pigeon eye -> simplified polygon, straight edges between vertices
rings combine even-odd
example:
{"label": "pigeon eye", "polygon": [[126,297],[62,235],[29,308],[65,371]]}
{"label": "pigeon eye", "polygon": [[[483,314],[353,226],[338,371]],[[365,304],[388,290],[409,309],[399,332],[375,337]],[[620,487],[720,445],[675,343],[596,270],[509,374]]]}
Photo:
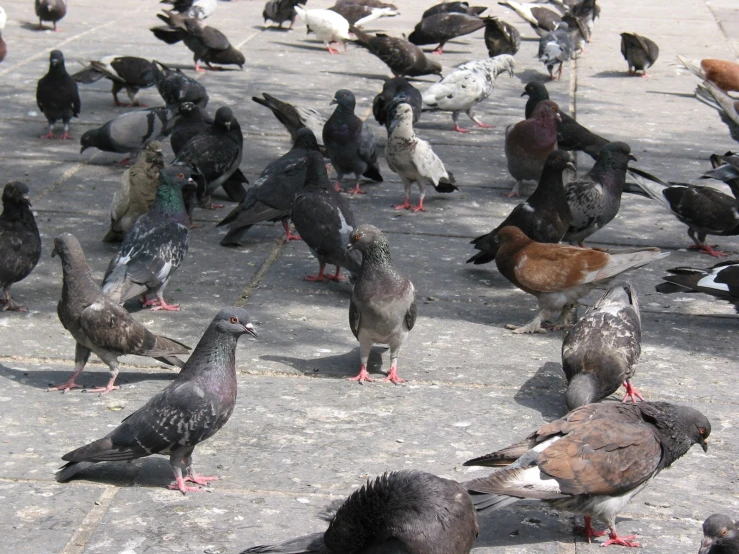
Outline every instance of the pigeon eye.
{"label": "pigeon eye", "polygon": [[184,174],[183,173],[179,173],[177,177],[181,179],[184,178]]}
{"label": "pigeon eye", "polygon": [[700,435],[703,436],[704,436],[706,432],[706,428],[704,427],[700,427],[699,430]]}
{"label": "pigeon eye", "polygon": [[355,241],[359,241],[361,237],[361,235],[360,234],[356,234],[354,237],[354,238]]}
{"label": "pigeon eye", "polygon": [[230,319],[230,323],[232,324],[236,324],[238,322],[238,318],[234,316],[233,315]]}
{"label": "pigeon eye", "polygon": [[723,529],[721,533],[722,538],[724,536],[728,533],[728,529]]}

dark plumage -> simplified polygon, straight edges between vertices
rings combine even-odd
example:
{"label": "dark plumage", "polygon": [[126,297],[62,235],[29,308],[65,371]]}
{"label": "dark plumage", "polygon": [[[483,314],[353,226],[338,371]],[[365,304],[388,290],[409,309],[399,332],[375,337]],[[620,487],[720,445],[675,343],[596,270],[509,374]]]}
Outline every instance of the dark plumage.
{"label": "dark plumage", "polygon": [[[551,80],[560,79],[564,62],[572,59],[575,51],[575,45],[569,31],[569,27],[567,23],[563,21],[558,25],[557,29],[541,37],[539,43],[538,58],[548,69],[549,75]],[[552,70],[557,63],[559,64],[556,78]]]}
{"label": "dark plumage", "polygon": [[84,369],[92,351],[110,367],[110,377],[108,385],[88,391],[106,393],[119,387],[114,385],[118,372],[118,357],[130,354],[155,358],[166,363],[183,367],[184,363],[174,356],[189,352],[189,347],[172,339],[153,334],[133,319],[127,311],[105,295],[94,281],[80,244],[73,235],[66,233],[55,238],[52,256],[59,255],[62,263],[63,277],[62,295],[57,307],[57,313],[62,324],[76,341],[75,358],[75,370],[72,376],[66,383],[50,387],[49,390],[68,390],[82,387],[74,381]]}
{"label": "dark plumage", "polygon": [[39,20],[38,30],[44,30],[43,21],[49,21],[53,23],[53,30],[58,31],[56,23],[66,16],[67,8],[67,4],[66,0],[35,0],[35,12]]}
{"label": "dark plumage", "polygon": [[297,14],[295,10],[296,5],[306,3],[302,0],[268,0],[265,5],[263,12],[263,16],[265,24],[269,20],[279,25],[279,28],[282,28],[282,24],[286,21],[290,21],[289,29],[292,29]]}
{"label": "dark plumage", "polygon": [[528,22],[534,31],[540,36],[542,36],[557,29],[562,20],[562,16],[553,10],[546,7],[538,6],[532,3],[521,3],[511,0],[499,1],[498,4],[509,8],[516,12],[521,18]]}
{"label": "dark plumage", "polygon": [[571,221],[570,209],[565,196],[562,173],[566,168],[575,169],[570,156],[565,150],[554,150],[547,159],[537,188],[525,202],[515,207],[505,220],[492,231],[471,241],[479,251],[466,262],[480,265],[494,260],[499,246],[497,236],[499,230],[508,225],[518,227],[532,240],[545,243],[557,243],[562,239]]}
{"label": "dark plumage", "polygon": [[257,97],[252,97],[253,101],[270,109],[281,124],[287,129],[291,136],[293,143],[296,141],[299,130],[306,127],[312,131],[319,145],[323,146],[322,132],[326,119],[316,110],[299,105],[295,105],[282,101],[267,93],[263,93],[263,98]]}
{"label": "dark plumage", "polygon": [[450,12],[442,12],[431,16],[423,18],[415,27],[408,37],[409,42],[419,46],[439,43],[434,53],[441,53],[446,42],[455,38],[472,33],[484,27],[488,18],[482,18],[464,13]]}
{"label": "dark plumage", "polygon": [[493,453],[468,461],[463,465],[504,466],[491,475],[465,483],[478,511],[498,509],[523,499],[539,499],[555,509],[585,515],[585,532],[588,540],[606,533],[593,530],[591,517],[600,517],[608,524],[609,539],[601,545],[639,546],[631,536],[620,536],[615,525],[617,515],[626,505],[630,499],[648,485],[651,479],[688,452],[692,445],[699,444],[705,452],[712,425],[703,414],[692,408],[661,402],[641,402],[633,404],[609,403],[588,404],[573,411],[563,418],[543,425],[523,441]]}
{"label": "dark plumage", "polygon": [[479,15],[486,11],[488,7],[482,6],[470,6],[468,2],[464,1],[450,1],[437,4],[426,10],[422,15],[422,19],[442,13],[448,13],[452,12],[457,13],[462,13],[470,15]]}
{"label": "dark plumage", "polygon": [[55,122],[60,119],[63,121],[64,127],[63,133],[59,139],[71,139],[69,132],[69,123],[72,117],[78,117],[81,109],[81,104],[77,84],[67,72],[65,68],[63,52],[54,49],[50,54],[49,71],[38,82],[36,94],[37,105],[48,121],[48,133],[40,138],[54,138],[53,129]]}
{"label": "dark plumage", "polygon": [[186,143],[199,134],[207,130],[211,124],[203,118],[203,111],[194,104],[190,102],[184,102],[179,106],[177,114],[170,136],[170,142],[174,155],[177,156]]}
{"label": "dark plumage", "polygon": [[706,519],[703,524],[703,537],[698,554],[739,554],[739,527],[729,516],[722,514],[713,514]]}
{"label": "dark plumage", "polygon": [[728,128],[731,136],[735,141],[739,142],[739,100],[725,93],[717,86],[710,82],[706,81],[696,88],[695,94],[697,99],[707,105],[717,110],[723,122]]}
{"label": "dark plumage", "polygon": [[655,63],[659,54],[659,48],[656,43],[649,39],[635,33],[621,33],[621,52],[628,65],[628,75],[636,75],[638,71],[642,71],[642,77],[647,77],[646,69]]}
{"label": "dark plumage", "polygon": [[510,24],[497,18],[490,17],[486,19],[484,38],[485,44],[488,51],[489,57],[493,57],[504,54],[515,55],[520,48],[521,42],[521,38],[520,34],[516,28]]}
{"label": "dark plumage", "polygon": [[13,284],[22,280],[30,274],[36,266],[40,258],[41,250],[41,238],[31,208],[31,204],[28,197],[29,189],[27,185],[21,182],[14,181],[5,185],[2,197],[3,211],[0,215],[0,291],[2,295],[0,299],[0,311],[27,311],[23,306],[13,301],[10,295],[10,289]]}
{"label": "dark plumage", "polygon": [[668,294],[679,292],[683,293],[700,292],[729,301],[739,313],[739,260],[722,262],[706,269],[687,267],[677,267],[666,270],[672,274],[663,277],[664,282],[656,286],[656,290],[661,293]]}
{"label": "dark plumage", "polygon": [[378,123],[385,126],[388,132],[394,118],[397,107],[400,103],[406,103],[412,108],[413,114],[413,124],[419,120],[421,115],[422,97],[420,92],[403,77],[395,77],[385,81],[382,91],[376,95],[373,101],[373,115]]}
{"label": "dark plumage", "polygon": [[441,76],[442,67],[439,63],[428,58],[419,47],[402,38],[398,38],[379,33],[374,36],[356,28],[351,29],[357,38],[356,43],[364,47],[386,64],[396,77],[412,77],[432,74]]}
{"label": "dark plumage", "polygon": [[121,104],[118,98],[118,92],[125,89],[131,101],[131,106],[143,106],[134,99],[139,90],[151,87],[156,84],[156,68],[152,61],[141,58],[130,56],[108,56],[98,61],[93,59],[87,67],[72,75],[72,78],[79,83],[88,84],[96,82],[105,77],[112,82],[112,92],[116,106],[128,106],[128,104]]}
{"label": "dark plumage", "polygon": [[304,536],[278,545],[258,546],[244,550],[241,554],[260,553],[302,553],[341,554],[355,553],[452,554],[469,554],[478,532],[477,518],[471,502],[463,487],[456,482],[419,471],[400,471],[385,474],[370,481],[350,495],[333,517],[326,532]]}
{"label": "dark plumage", "polygon": [[341,3],[333,6],[329,9],[341,15],[351,25],[361,26],[371,22],[382,17],[389,17],[397,15],[399,12],[391,7],[380,8],[372,7],[356,3]]}
{"label": "dark plumage", "polygon": [[562,350],[562,363],[568,386],[565,397],[567,408],[571,410],[589,403],[597,402],[612,394],[623,384],[626,390],[623,401],[630,399],[634,402],[643,398],[630,382],[641,352],[641,322],[636,288],[629,282],[619,282],[613,284],[570,330],[563,341]]}
{"label": "dark plumage", "polygon": [[178,69],[174,70],[170,69],[160,62],[154,61],[156,86],[167,107],[176,107],[185,102],[191,102],[203,110],[206,106],[209,99],[205,87],[198,81],[191,78]]}
{"label": "dark plumage", "polygon": [[62,459],[69,462],[56,473],[56,481],[64,482],[96,462],[132,460],[156,454],[169,455],[175,482],[169,488],[183,492],[202,490],[197,487],[188,486],[186,482],[204,485],[217,478],[201,476],[194,472],[192,456],[195,446],[212,436],[224,426],[232,414],[237,396],[237,384],[235,366],[235,351],[239,337],[245,334],[256,335],[247,312],[243,308],[229,307],[221,310],[212,321],[185,365],[172,383],[153,397],[142,407],[125,418],[119,426],[104,437],[64,455]]}

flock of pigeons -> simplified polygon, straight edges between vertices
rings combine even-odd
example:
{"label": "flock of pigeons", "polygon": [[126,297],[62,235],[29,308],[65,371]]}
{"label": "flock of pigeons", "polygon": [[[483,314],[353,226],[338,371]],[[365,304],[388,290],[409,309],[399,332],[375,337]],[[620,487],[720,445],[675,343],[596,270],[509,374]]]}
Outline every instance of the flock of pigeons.
{"label": "flock of pigeons", "polygon": [[[100,285],[93,280],[79,241],[69,233],[56,237],[53,252],[63,263],[63,290],[58,306],[59,319],[76,341],[74,374],[51,390],[82,388],[76,381],[93,351],[111,369],[108,385],[90,392],[107,393],[117,388],[118,356],[132,354],[151,357],[182,369],[176,379],[108,435],[66,454],[56,480],[65,481],[96,462],[130,460],[155,454],[169,455],[177,491],[196,491],[216,477],[199,476],[192,467],[192,450],[228,422],[236,401],[235,348],[241,334],[257,335],[245,309],[226,307],[215,316],[194,350],[176,340],[153,334],[131,316],[123,305],[134,298],[155,310],[179,310],[164,300],[164,288],[187,254],[194,207],[216,208],[210,197],[220,186],[237,206],[218,224],[229,226],[221,244],[233,247],[258,222],[281,221],[288,240],[303,239],[321,264],[313,281],[340,280],[343,267],[354,284],[349,305],[349,326],[360,344],[360,371],[352,380],[368,382],[367,361],[372,344],[389,344],[391,364],[386,380],[401,384],[397,357],[417,318],[416,297],[412,282],[393,267],[388,240],[376,226],[357,223],[340,182],[352,174],[351,194],[363,194],[361,178],[382,181],[373,130],[355,114],[355,94],[345,88],[334,93],[335,112],[326,120],[313,109],[287,103],[267,93],[252,100],[270,109],[292,135],[293,149],[269,164],[251,186],[240,170],[244,137],[231,109],[224,105],[208,116],[208,94],[200,82],[159,62],[126,55],[99,59],[73,75],[67,74],[61,50],[50,53],[48,73],[38,81],[37,101],[50,126],[42,138],[53,139],[56,122],[64,124],[60,139],[70,139],[69,121],[82,113],[78,84],[110,79],[115,105],[124,88],[133,106],[139,89],[156,86],[164,106],[128,112],[81,136],[81,147],[136,155],[136,162],[125,171],[111,207],[110,227],[103,240],[122,242]],[[539,301],[540,313],[525,326],[508,326],[518,333],[545,333],[547,328],[570,328],[561,347],[569,414],[536,430],[523,441],[465,463],[499,468],[488,476],[462,484],[418,471],[398,471],[376,478],[352,494],[338,510],[326,531],[273,546],[256,546],[243,552],[391,552],[461,554],[470,552],[478,531],[477,513],[531,498],[584,517],[587,540],[608,533],[607,545],[639,546],[632,536],[619,535],[614,519],[632,497],[697,443],[705,450],[712,425],[697,409],[660,402],[646,402],[631,383],[642,342],[637,290],[628,282],[614,282],[583,317],[575,322],[577,301],[620,274],[667,255],[654,248],[609,251],[584,247],[583,242],[616,217],[624,190],[654,197],[686,225],[696,247],[715,257],[725,255],[705,243],[706,235],[739,235],[739,155],[712,156],[713,169],[703,176],[728,183],[734,198],[711,187],[667,182],[629,165],[635,159],[626,143],[609,141],[587,130],[552,102],[543,83],[530,82],[522,93],[528,97],[523,120],[506,130],[505,153],[516,196],[523,181],[537,181],[537,189],[492,231],[471,241],[477,251],[467,262],[479,264],[494,262],[502,275]],[[333,9],[309,9],[295,0],[268,0],[263,16],[281,27],[299,16],[334,55],[333,43],[352,41],[383,61],[393,73],[373,102],[373,117],[388,130],[384,158],[404,184],[404,200],[395,208],[423,211],[427,184],[444,194],[459,188],[430,143],[415,136],[414,125],[426,110],[451,111],[455,131],[463,132],[457,117],[464,111],[477,127],[487,127],[472,110],[493,92],[498,75],[512,73],[521,38],[515,27],[461,1],[446,2],[428,9],[408,39],[364,32],[362,24],[398,13],[397,7],[374,0],[338,0]],[[600,10],[595,0],[552,0],[552,6],[499,1],[523,18],[541,36],[538,56],[553,80],[590,39]],[[42,251],[26,184],[14,181],[4,187],[0,220],[0,304],[3,310],[24,310],[10,296],[10,286],[31,274]],[[244,56],[220,31],[202,23],[217,7],[216,0],[168,0],[172,9],[157,16],[167,25],[151,28],[155,37],[171,45],[182,41],[193,53],[195,68],[245,64]],[[719,110],[735,139],[739,141],[739,101],[728,94],[739,90],[739,66],[722,60],[702,60],[700,68],[682,57],[682,63],[703,79],[696,96]],[[709,269],[675,268],[658,288],[662,292],[701,291],[739,303],[739,262],[723,262]],[[441,66],[418,47],[432,44],[439,55],[448,40],[483,29],[489,59],[465,62],[421,93],[406,78],[441,73]],[[739,553],[739,530],[730,518],[716,514],[706,519],[701,554]],[[644,72],[658,59],[658,46],[646,37],[623,32],[621,48],[630,73]],[[35,0],[39,20],[56,23],[67,13],[65,0]],[[572,177],[572,150],[588,153],[596,162],[585,175]],[[160,139],[168,136],[176,158],[165,165]],[[598,403],[623,385],[624,403]],[[604,519],[608,532],[595,531],[590,518]],[[338,176],[332,184],[326,171],[326,157]],[[414,182],[420,191],[417,205],[409,202]],[[334,274],[324,273],[326,264],[337,266]]]}

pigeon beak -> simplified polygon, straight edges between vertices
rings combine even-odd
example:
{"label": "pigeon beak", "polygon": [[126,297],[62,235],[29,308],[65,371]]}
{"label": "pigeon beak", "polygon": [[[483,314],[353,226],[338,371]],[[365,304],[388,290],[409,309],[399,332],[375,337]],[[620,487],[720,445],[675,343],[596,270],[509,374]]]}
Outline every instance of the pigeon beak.
{"label": "pigeon beak", "polygon": [[230,131],[231,126],[231,122],[230,120],[226,122],[225,122],[224,126],[225,124],[226,129]]}
{"label": "pigeon beak", "polygon": [[333,98],[329,105],[337,104],[337,101],[335,97],[334,100]]}
{"label": "pigeon beak", "polygon": [[80,151],[80,155],[81,154],[89,147],[85,145],[83,146],[82,147]]}
{"label": "pigeon beak", "polygon": [[256,338],[257,338],[257,334],[252,324],[251,323],[247,323],[247,324],[243,326],[245,332]]}
{"label": "pigeon beak", "polygon": [[525,91],[519,96],[524,97],[522,96],[527,96],[530,94],[526,91]]}
{"label": "pigeon beak", "polygon": [[710,550],[711,544],[712,546],[713,540],[709,537],[704,537],[702,541],[701,542],[700,549],[698,554],[707,554]]}
{"label": "pigeon beak", "polygon": [[630,154],[628,156],[628,160],[634,161],[638,161],[636,157],[634,155]]}
{"label": "pigeon beak", "polygon": [[562,121],[561,115],[558,111],[555,115],[555,118],[557,122],[561,123]]}
{"label": "pigeon beak", "polygon": [[55,246],[51,253],[51,257],[53,258],[60,254],[59,253],[57,250],[56,246]]}
{"label": "pigeon beak", "polygon": [[576,171],[576,168],[573,162],[567,162],[566,167],[572,170],[572,171]]}
{"label": "pigeon beak", "polygon": [[708,445],[705,439],[701,439],[699,443],[705,453],[707,453],[708,447]]}

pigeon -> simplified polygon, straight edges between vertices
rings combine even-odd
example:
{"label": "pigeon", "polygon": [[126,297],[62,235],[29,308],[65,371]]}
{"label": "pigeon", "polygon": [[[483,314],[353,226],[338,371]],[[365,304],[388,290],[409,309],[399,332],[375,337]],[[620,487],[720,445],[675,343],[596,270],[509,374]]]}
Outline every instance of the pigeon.
{"label": "pigeon", "polygon": [[2,295],[0,299],[0,311],[27,311],[23,306],[13,301],[10,295],[10,289],[12,285],[26,278],[36,266],[40,258],[41,250],[41,238],[31,208],[31,204],[28,197],[29,189],[27,185],[21,182],[13,181],[5,185],[2,196],[3,210],[0,216],[0,291]]}
{"label": "pigeon", "polygon": [[195,18],[203,20],[211,16],[217,7],[217,0],[161,0],[161,3],[165,3],[173,5],[172,10],[187,17]]}
{"label": "pigeon", "polygon": [[642,77],[649,77],[645,70],[655,63],[659,54],[659,47],[651,40],[635,33],[621,33],[621,52],[628,65],[628,74],[635,76],[639,70],[642,72]]}
{"label": "pigeon", "polygon": [[663,277],[664,282],[656,286],[657,291],[664,294],[700,292],[728,301],[734,305],[735,309],[739,314],[739,260],[725,261],[706,269],[687,267],[679,267],[668,269],[669,275]]}
{"label": "pigeon", "polygon": [[388,7],[379,8],[356,4],[343,3],[343,4],[331,6],[330,10],[340,14],[349,22],[350,26],[360,27],[378,19],[382,17],[392,17],[400,14],[396,8]]}
{"label": "pigeon", "polygon": [[[330,280],[341,281],[340,268],[345,267],[353,280],[358,273],[361,261],[357,251],[351,252],[347,250],[350,235],[356,225],[353,213],[348,203],[330,185],[322,157],[317,151],[308,151],[306,155],[305,180],[303,189],[294,198],[291,218],[300,236],[320,263],[318,276],[308,276],[304,280],[324,282]],[[326,263],[336,265],[336,272],[332,276],[323,274]]]}
{"label": "pigeon", "polygon": [[609,252],[600,249],[582,248],[556,244],[546,244],[533,241],[516,227],[508,226],[498,231],[499,248],[495,260],[498,269],[503,276],[520,289],[537,297],[540,311],[531,322],[523,326],[506,325],[516,333],[547,333],[542,322],[554,322],[555,327],[566,327],[569,314],[576,306],[576,302],[597,286],[627,270],[639,267],[668,255],[657,248],[639,248]]}
{"label": "pigeon", "polygon": [[353,26],[352,31],[357,38],[355,42],[366,49],[385,63],[396,77],[414,77],[433,74],[441,76],[442,68],[439,63],[428,58],[419,47],[402,38],[393,37],[380,33],[373,36]]}
{"label": "pigeon", "polygon": [[417,314],[415,287],[408,278],[396,270],[392,263],[388,240],[379,229],[371,225],[363,224],[353,231],[349,245],[350,250],[362,252],[362,263],[360,272],[352,291],[349,312],[350,328],[360,344],[361,369],[358,375],[350,379],[357,382],[373,381],[367,371],[368,358],[373,344],[388,344],[390,348],[391,367],[384,381],[389,381],[397,385],[405,381],[398,376],[397,368],[400,351],[409,333],[415,325]]}
{"label": "pigeon", "polygon": [[478,265],[488,263],[494,260],[498,250],[498,232],[504,227],[515,226],[531,239],[543,243],[557,243],[561,240],[570,224],[571,218],[570,208],[566,200],[562,174],[565,169],[575,169],[570,156],[565,150],[556,150],[550,154],[545,163],[538,186],[526,202],[517,205],[504,221],[489,233],[475,238],[471,242],[479,252],[466,261]]}
{"label": "pigeon", "polygon": [[308,31],[316,34],[317,38],[323,42],[330,54],[339,54],[339,51],[335,49],[330,44],[350,40],[349,31],[349,22],[342,16],[334,11],[327,9],[305,9],[297,5],[295,9],[297,13],[306,24]]}
{"label": "pigeon", "polygon": [[520,48],[521,42],[521,37],[519,31],[512,25],[504,21],[497,18],[487,18],[485,27],[484,40],[490,58],[504,54],[515,55]]}
{"label": "pigeon", "polygon": [[572,5],[568,14],[575,18],[585,26],[585,39],[589,41],[590,37],[592,37],[595,19],[600,16],[600,7],[596,4],[596,0],[583,0]]}
{"label": "pigeon", "polygon": [[81,387],[75,380],[83,370],[92,351],[110,367],[110,379],[106,386],[87,391],[105,394],[120,387],[114,385],[118,372],[118,356],[135,355],[152,357],[162,362],[183,367],[184,363],[175,356],[188,353],[190,349],[178,341],[151,333],[142,325],[134,320],[128,312],[102,292],[94,281],[80,244],[74,235],[65,233],[55,238],[52,256],[58,255],[62,261],[63,279],[62,295],[57,307],[57,313],[62,324],[76,341],[75,358],[75,370],[71,378],[65,383],[53,386],[48,389],[65,391]]}
{"label": "pigeon", "polygon": [[722,514],[713,514],[706,519],[703,524],[703,537],[698,554],[739,554],[739,527],[729,516]]}
{"label": "pigeon", "polygon": [[337,173],[336,190],[342,191],[340,183],[346,173],[354,173],[356,180],[355,188],[349,193],[356,194],[365,194],[360,188],[359,180],[362,175],[377,182],[383,182],[379,169],[374,138],[371,128],[354,114],[356,102],[354,94],[350,90],[342,89],[336,92],[331,104],[337,104],[335,111],[326,122],[322,131],[323,141],[332,164]]}
{"label": "pigeon", "polygon": [[2,30],[5,28],[7,20],[7,16],[6,12],[2,6],[0,6],[0,30]]}
{"label": "pigeon", "polygon": [[584,176],[570,181],[565,189],[572,216],[572,222],[563,239],[565,241],[582,246],[584,240],[613,220],[619,211],[629,161],[636,161],[629,146],[622,142],[612,142],[602,148],[592,169]]}
{"label": "pigeon", "polygon": [[562,347],[562,363],[568,386],[565,397],[568,410],[572,410],[586,404],[600,401],[613,393],[623,384],[626,391],[622,402],[643,400],[642,395],[630,384],[641,352],[641,323],[636,287],[628,282],[618,282],[613,284],[570,330],[565,337]]}
{"label": "pigeon", "polygon": [[185,102],[190,102],[203,109],[207,104],[209,99],[205,87],[199,82],[186,75],[179,69],[173,70],[169,68],[160,62],[154,60],[156,86],[167,107],[175,108]]}
{"label": "pigeon", "polygon": [[731,92],[739,92],[739,64],[730,61],[715,59],[704,59],[700,61],[700,67],[698,67],[692,62],[682,56],[678,55],[677,58],[686,68],[697,76],[702,80],[708,81],[715,85],[722,91],[726,93]]}
{"label": "pigeon", "polygon": [[240,554],[263,553],[306,553],[311,552],[329,554],[364,553],[445,554],[469,554],[478,533],[478,524],[474,508],[464,488],[457,482],[419,471],[405,470],[385,474],[369,481],[345,500],[332,519],[326,532],[304,536],[279,545],[259,546],[246,549]]}
{"label": "pigeon", "polygon": [[523,441],[493,453],[465,462],[466,467],[476,465],[500,467],[491,475],[464,483],[478,511],[494,510],[524,499],[539,499],[552,508],[586,516],[584,531],[588,540],[607,533],[594,530],[591,524],[592,517],[600,517],[607,523],[609,539],[600,546],[616,545],[639,547],[633,536],[620,536],[616,528],[616,517],[634,495],[643,490],[658,473],[671,465],[697,443],[707,453],[707,440],[711,432],[711,424],[703,414],[693,408],[662,402],[641,402],[632,404],[612,403],[587,404],[571,412],[561,419],[543,425]]}
{"label": "pigeon", "polygon": [[[397,106],[395,118],[390,128],[385,151],[387,163],[391,170],[398,174],[405,187],[405,196],[403,204],[395,205],[395,209],[408,209],[415,212],[426,211],[423,204],[425,195],[425,188],[427,184],[433,186],[439,193],[450,193],[458,189],[453,175],[446,170],[443,163],[433,151],[430,144],[416,136],[413,127],[413,114],[412,109],[408,104],[402,103]],[[418,206],[410,205],[409,199],[411,187],[414,182],[418,185],[420,194]]]}
{"label": "pigeon", "polygon": [[205,62],[208,69],[217,69],[210,64],[229,65],[238,65],[241,70],[245,62],[245,57],[241,52],[232,46],[226,36],[216,28],[208,26],[203,26],[199,19],[168,12],[164,14],[156,14],[160,19],[166,23],[167,27],[155,27],[150,29],[157,38],[169,44],[175,44],[181,41],[193,52],[194,67],[196,72],[205,71],[199,64],[200,60]]}
{"label": "pigeon", "polygon": [[297,13],[295,8],[298,4],[305,3],[301,0],[267,0],[262,14],[265,25],[268,20],[278,24],[280,29],[282,29],[282,24],[287,20],[290,24],[288,29],[292,29]]}
{"label": "pigeon", "polygon": [[385,126],[388,131],[395,117],[396,109],[401,102],[410,105],[413,113],[413,123],[415,123],[420,119],[422,108],[422,96],[420,92],[403,77],[394,77],[385,81],[382,91],[376,95],[373,101],[373,115],[378,123]]}
{"label": "pigeon", "polygon": [[122,176],[119,186],[114,195],[110,211],[110,226],[102,242],[120,242],[139,217],[148,211],[154,201],[160,173],[164,166],[164,161],[160,141],[150,141],[144,147],[133,166],[127,169]]}
{"label": "pigeon", "polygon": [[[153,306],[152,310],[179,311],[179,306],[167,304],[162,294],[170,278],[182,263],[189,247],[189,222],[182,196],[182,188],[191,181],[187,168],[172,166],[161,170],[155,199],[147,213],[138,218],[124,238],[119,251],[110,262],[102,283],[103,293],[120,304],[134,297],[142,296],[142,307]],[[149,299],[152,294],[156,299]]]}
{"label": "pigeon", "polygon": [[739,143],[739,100],[723,92],[715,85],[707,81],[697,86],[695,93],[697,99],[703,103],[717,110],[722,120],[728,127],[732,138]]}
{"label": "pigeon", "polygon": [[252,97],[253,101],[270,109],[278,120],[283,124],[290,134],[294,143],[296,141],[298,132],[301,128],[306,127],[312,131],[319,145],[323,147],[323,140],[322,136],[323,130],[326,120],[319,112],[311,108],[298,105],[294,105],[283,101],[267,93],[262,93],[263,98],[257,97]]}
{"label": "pigeon", "polygon": [[514,60],[511,55],[505,54],[491,58],[463,63],[454,71],[446,76],[439,82],[430,86],[422,95],[424,109],[435,110],[451,111],[454,124],[454,130],[458,132],[470,132],[459,127],[458,120],[459,115],[463,110],[476,126],[483,128],[492,128],[474,115],[473,108],[491,95],[495,87],[495,81],[501,73],[506,72],[513,77]]}
{"label": "pigeon", "polygon": [[557,137],[557,123],[561,121],[558,104],[546,99],[538,104],[530,117],[516,124],[506,128],[505,141],[505,153],[509,172],[516,181],[515,187],[508,193],[504,193],[505,197],[520,196],[519,188],[523,180],[539,181],[540,176],[545,162],[550,153],[558,148]]}
{"label": "pigeon", "polygon": [[[562,67],[564,62],[572,59],[575,48],[572,38],[568,31],[568,24],[564,21],[559,24],[557,29],[541,37],[539,42],[538,59],[548,68],[550,80],[561,79]],[[553,75],[553,67],[559,62],[557,77]]]}
{"label": "pigeon", "polygon": [[714,257],[725,257],[724,253],[707,244],[705,240],[707,235],[730,236],[739,236],[739,183],[732,188],[732,197],[710,186],[703,186],[684,183],[667,183],[658,178],[643,171],[631,168],[630,173],[642,190],[666,207],[676,216],[678,220],[688,226],[688,234],[695,244],[688,247],[698,249]]}
{"label": "pigeon", "polygon": [[225,425],[233,412],[237,395],[235,357],[237,342],[241,335],[257,336],[246,309],[236,307],[228,307],[221,310],[209,325],[189,359],[172,383],[154,396],[143,406],[125,418],[120,425],[104,437],[63,455],[62,460],[69,462],[56,473],[56,480],[62,483],[97,462],[132,460],[156,454],[169,455],[175,482],[168,487],[184,494],[203,490],[186,484],[206,485],[217,478],[198,475],[193,468],[192,454],[196,445],[211,437]]}
{"label": "pigeon", "polygon": [[49,139],[54,138],[53,129],[55,122],[60,119],[64,122],[64,129],[60,139],[71,139],[69,132],[69,123],[72,117],[78,117],[81,109],[81,104],[77,84],[67,72],[65,68],[63,53],[59,50],[53,50],[50,54],[50,61],[48,73],[38,81],[36,95],[37,105],[48,121],[49,128],[47,134],[40,137]]}
{"label": "pigeon", "polygon": [[447,41],[472,33],[484,27],[488,18],[482,18],[464,13],[450,12],[441,12],[421,20],[415,27],[408,37],[408,41],[418,46],[439,43],[432,53],[441,54]]}
{"label": "pigeon", "polygon": [[179,105],[176,118],[169,136],[172,149],[175,156],[177,156],[184,146],[193,138],[199,134],[204,132],[209,128],[212,121],[210,123],[205,120],[203,116],[203,110],[191,102],[185,102]]}
{"label": "pigeon", "polygon": [[54,31],[58,31],[56,23],[65,17],[67,10],[67,4],[66,0],[35,0],[35,11],[36,15],[39,19],[38,30],[44,30],[43,22],[48,21],[52,22]]}
{"label": "pigeon", "polygon": [[2,36],[2,32],[0,32],[0,62],[2,62],[5,58],[7,54],[8,50],[6,41],[4,40]]}
{"label": "pigeon", "polygon": [[[566,113],[560,111],[561,121],[557,121],[557,142],[560,149],[571,151],[582,151],[596,160],[600,151],[609,141],[591,132]],[[525,115],[527,119],[531,116],[536,105],[543,100],[549,100],[549,94],[544,83],[533,81],[527,84],[521,96],[529,96],[525,109]]]}
{"label": "pigeon", "polygon": [[558,13],[548,8],[534,5],[529,3],[525,4],[520,3],[513,0],[508,0],[504,1],[499,1],[498,4],[513,10],[518,15],[527,22],[538,35],[542,36],[557,29],[562,20],[562,16]]}
{"label": "pigeon", "polygon": [[142,58],[130,56],[105,56],[98,61],[94,60],[82,70],[71,76],[77,83],[90,84],[96,82],[105,77],[112,82],[112,92],[115,105],[124,107],[130,105],[121,103],[118,98],[118,92],[125,89],[131,102],[130,106],[143,106],[135,98],[139,90],[152,87],[156,84],[156,69],[151,61]]}
{"label": "pigeon", "polygon": [[464,1],[450,1],[437,4],[426,10],[422,15],[422,19],[436,15],[440,13],[460,13],[479,16],[489,8],[482,6],[470,6],[468,2]]}
{"label": "pigeon", "polygon": [[239,246],[243,236],[254,224],[265,221],[281,221],[286,233],[286,241],[301,239],[300,237],[292,234],[288,222],[292,211],[295,195],[303,190],[305,184],[308,153],[320,151],[315,136],[309,128],[299,129],[293,148],[283,156],[269,164],[247,192],[245,198],[232,212],[221,221],[218,226],[229,225],[229,231],[220,243],[225,246]]}
{"label": "pigeon", "polygon": [[369,7],[376,8],[391,8],[396,11],[399,9],[396,5],[389,3],[385,3],[380,0],[336,0],[335,5],[341,7],[350,4],[357,4]]}

